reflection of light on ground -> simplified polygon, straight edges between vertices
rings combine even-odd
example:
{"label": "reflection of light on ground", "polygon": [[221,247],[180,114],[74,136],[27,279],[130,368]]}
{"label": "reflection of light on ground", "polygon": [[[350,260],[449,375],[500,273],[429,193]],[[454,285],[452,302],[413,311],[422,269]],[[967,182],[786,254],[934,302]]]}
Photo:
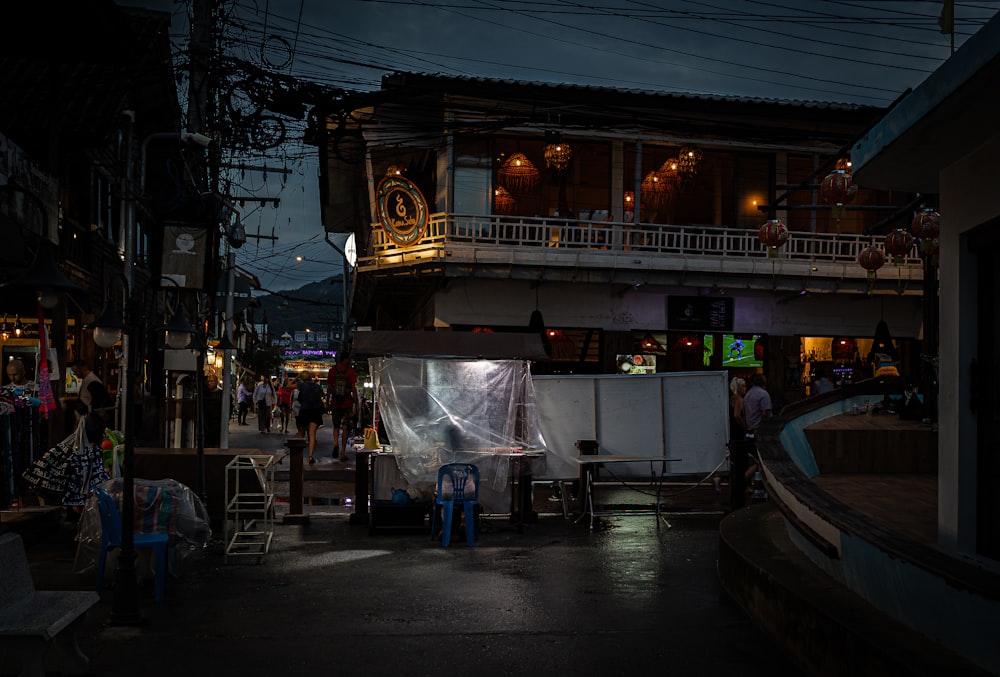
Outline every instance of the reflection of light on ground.
{"label": "reflection of light on ground", "polygon": [[[340,564],[361,561],[391,555],[391,550],[374,550],[358,549],[351,550],[330,551],[314,555],[301,553],[290,553],[292,556],[282,562],[282,569],[288,571],[303,571],[332,564]],[[296,545],[329,545],[328,541],[320,542],[301,542]]]}

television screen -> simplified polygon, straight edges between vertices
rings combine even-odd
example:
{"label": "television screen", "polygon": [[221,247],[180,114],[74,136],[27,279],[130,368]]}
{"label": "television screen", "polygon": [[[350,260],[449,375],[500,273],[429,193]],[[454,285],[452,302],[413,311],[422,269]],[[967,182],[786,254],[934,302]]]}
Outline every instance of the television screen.
{"label": "television screen", "polygon": [[[721,334],[721,345],[716,348],[713,344],[713,335],[706,335],[704,339],[706,347],[713,352],[721,352],[721,362],[724,368],[754,368],[763,367],[763,343],[758,349],[757,342],[764,336],[755,334]],[[710,353],[706,350],[706,360]]]}
{"label": "television screen", "polygon": [[646,354],[619,354],[617,357],[617,365],[620,373],[631,374],[649,374],[656,373],[656,355]]}

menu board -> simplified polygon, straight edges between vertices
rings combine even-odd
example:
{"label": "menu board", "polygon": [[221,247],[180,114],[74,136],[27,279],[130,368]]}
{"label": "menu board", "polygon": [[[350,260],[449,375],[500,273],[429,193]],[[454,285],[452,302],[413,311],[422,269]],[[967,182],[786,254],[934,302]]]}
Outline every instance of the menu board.
{"label": "menu board", "polygon": [[667,301],[667,324],[669,330],[682,331],[688,330],[710,332],[728,332],[733,330],[733,314],[734,302],[732,298],[723,297],[719,298],[696,296],[668,296]]}

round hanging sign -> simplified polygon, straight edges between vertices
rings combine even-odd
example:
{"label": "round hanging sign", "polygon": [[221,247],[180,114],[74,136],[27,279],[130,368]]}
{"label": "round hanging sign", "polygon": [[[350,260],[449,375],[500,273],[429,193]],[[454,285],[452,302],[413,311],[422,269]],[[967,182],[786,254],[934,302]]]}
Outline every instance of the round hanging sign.
{"label": "round hanging sign", "polygon": [[412,245],[421,239],[426,229],[428,220],[428,210],[426,201],[416,185],[404,176],[393,175],[385,177],[379,185],[376,198],[379,221],[389,238],[395,243],[402,246]]}

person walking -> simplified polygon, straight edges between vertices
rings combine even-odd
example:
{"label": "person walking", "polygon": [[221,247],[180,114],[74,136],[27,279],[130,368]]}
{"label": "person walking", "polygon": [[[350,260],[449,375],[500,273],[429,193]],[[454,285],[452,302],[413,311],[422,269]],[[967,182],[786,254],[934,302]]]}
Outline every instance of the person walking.
{"label": "person walking", "polygon": [[359,400],[357,390],[357,374],[351,364],[351,357],[349,352],[345,351],[339,358],[337,364],[329,370],[327,377],[327,408],[331,413],[334,443],[333,456],[343,462],[347,462],[347,444],[352,422],[356,413]]}
{"label": "person walking", "polygon": [[[751,385],[744,396],[743,403],[744,424],[746,431],[746,437],[748,441],[754,440],[758,428],[764,421],[772,416],[772,404],[771,397],[766,389],[767,379],[762,373],[755,373],[751,380]],[[753,452],[754,456],[744,474],[746,481],[752,480],[760,467],[756,458],[756,447],[754,442]]]}
{"label": "person walking", "polygon": [[754,435],[762,422],[772,416],[772,404],[770,396],[766,389],[767,379],[762,373],[755,373],[752,378],[750,387],[746,392],[743,399],[743,407],[744,423],[747,435]]}
{"label": "person walking", "polygon": [[[729,414],[730,440],[728,445],[731,464],[731,468],[737,471],[746,464],[744,447],[739,445],[745,445],[745,428],[743,408],[746,389],[746,383],[743,378],[736,376],[731,379],[729,386],[730,393],[729,402]],[[721,495],[721,477],[717,474],[713,474],[712,481],[716,493]],[[736,476],[731,475],[730,482],[737,482]]]}
{"label": "person walking", "polygon": [[288,428],[290,419],[293,389],[291,378],[285,378],[281,383],[277,392],[277,402],[279,413],[279,432],[288,433]]}
{"label": "person walking", "polygon": [[249,409],[252,394],[246,377],[240,379],[239,385],[237,391],[237,397],[238,425],[247,425],[247,414]]}
{"label": "person walking", "polygon": [[271,413],[277,401],[277,395],[273,386],[267,375],[262,374],[258,383],[253,393],[253,401],[257,413],[258,429],[261,434],[266,434],[271,432]]}
{"label": "person walking", "polygon": [[308,462],[311,464],[315,463],[315,451],[317,430],[322,423],[324,397],[322,387],[313,380],[312,372],[305,370],[300,374],[295,396],[299,406],[299,411],[296,420],[298,438],[307,436]]}

